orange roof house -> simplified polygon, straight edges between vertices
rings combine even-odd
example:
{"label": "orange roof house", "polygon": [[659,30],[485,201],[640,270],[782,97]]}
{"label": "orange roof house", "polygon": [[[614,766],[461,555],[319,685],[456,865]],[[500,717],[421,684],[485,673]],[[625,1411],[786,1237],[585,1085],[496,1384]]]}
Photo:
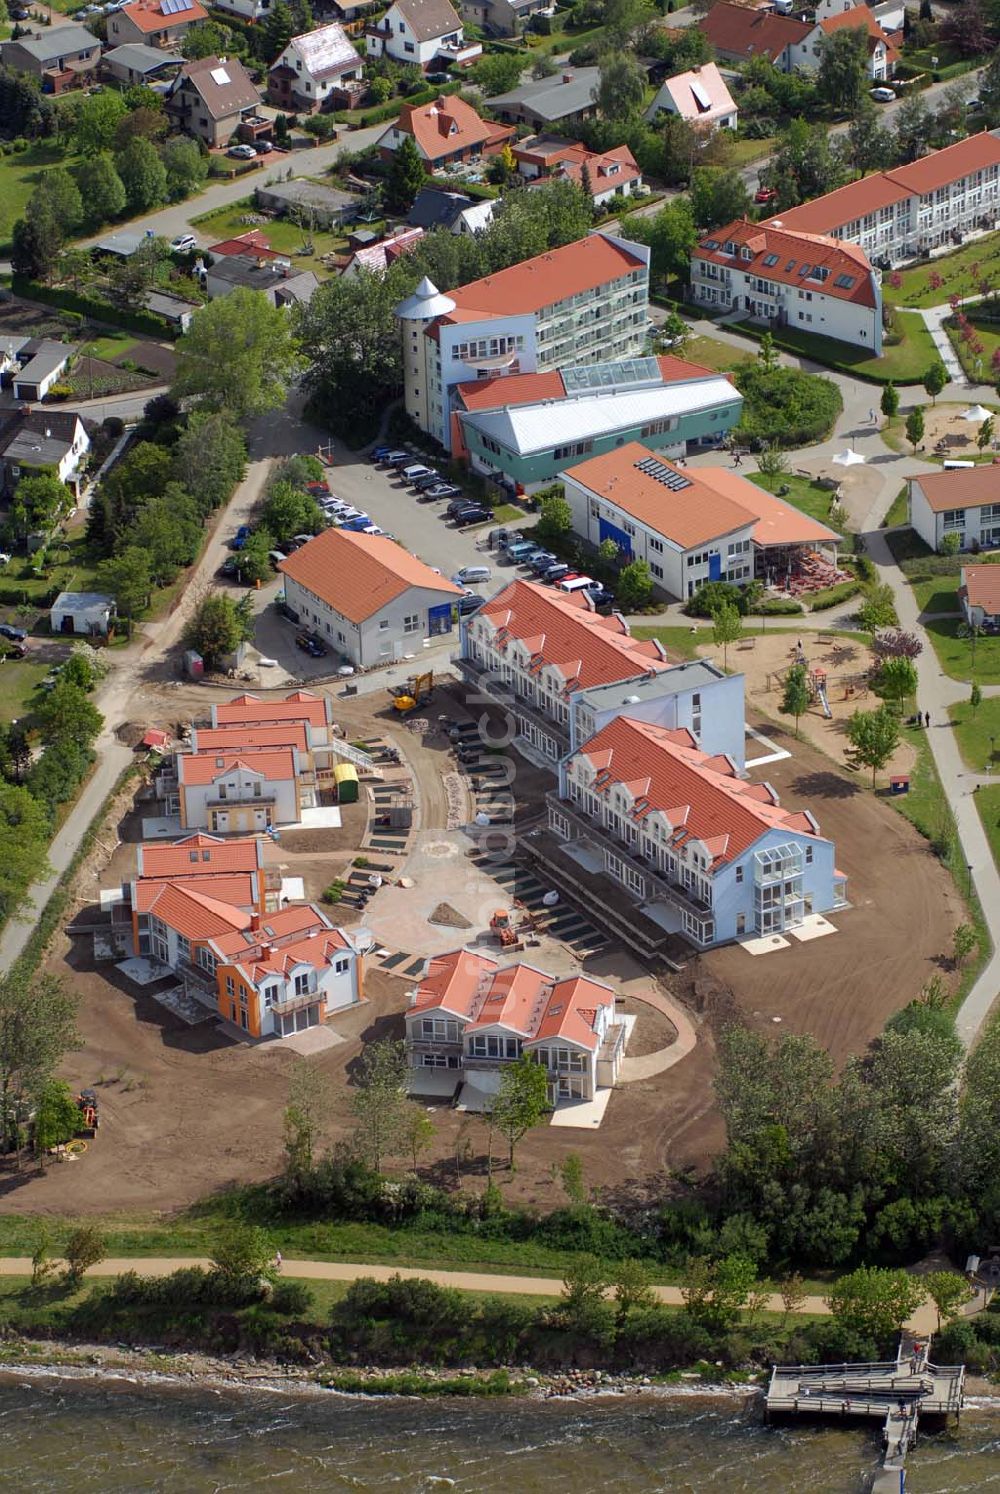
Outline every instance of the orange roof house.
{"label": "orange roof house", "polygon": [[456,96],[441,95],[430,103],[422,105],[403,104],[398,119],[377,142],[382,157],[390,159],[406,137],[413,141],[428,171],[432,172],[446,164],[497,151],[516,134],[516,128],[483,119],[472,105]]}
{"label": "orange roof house", "polygon": [[130,43],[139,43],[156,47],[173,47],[179,44],[191,27],[207,19],[209,14],[199,0],[132,0],[121,9],[113,12],[107,20],[109,44],[115,46]]}
{"label": "orange roof house", "polygon": [[513,152],[520,174],[530,181],[558,178],[570,180],[581,186],[588,185],[595,204],[599,205],[617,193],[629,194],[633,188],[642,184],[642,173],[628,146],[624,145],[604,152],[590,150],[580,142],[570,141],[558,136],[544,134],[530,137],[514,145]]}
{"label": "orange roof house", "polygon": [[595,233],[459,287],[448,293],[456,308],[442,315],[437,321],[447,324],[536,312],[556,303],[592,291],[633,270],[645,268],[645,260],[640,255],[620,246],[601,233]]}
{"label": "orange roof house", "polygon": [[994,626],[1000,616],[1000,566],[993,565],[963,566],[960,575],[959,597],[968,622],[978,626],[987,621]]}
{"label": "orange roof house", "polygon": [[718,0],[698,24],[720,59],[743,62],[748,58],[763,55],[783,70],[788,70],[791,52],[803,44],[813,28],[806,22],[722,0]]}

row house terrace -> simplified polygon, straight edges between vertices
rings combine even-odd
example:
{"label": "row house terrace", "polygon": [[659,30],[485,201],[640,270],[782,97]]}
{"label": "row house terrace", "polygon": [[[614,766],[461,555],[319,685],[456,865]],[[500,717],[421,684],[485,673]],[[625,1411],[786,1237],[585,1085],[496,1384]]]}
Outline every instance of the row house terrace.
{"label": "row house terrace", "polygon": [[510,711],[516,726],[516,744],[553,766],[619,713],[626,712],[690,730],[713,751],[729,750],[743,764],[743,676],[727,676],[709,661],[674,662],[656,641],[635,640],[622,616],[600,617],[580,594],[565,596],[537,584],[516,580],[487,602],[472,618],[463,620],[460,666],[468,684],[475,687],[480,700]]}
{"label": "row house terrace", "polygon": [[465,1109],[489,1109],[505,1065],[527,1056],[546,1068],[550,1104],[593,1100],[598,1090],[614,1086],[628,1034],[624,1023],[615,1020],[615,995],[611,987],[583,976],[554,977],[526,963],[502,966],[496,956],[464,948],[432,959],[420,985],[410,993],[406,1021],[406,1050],[411,1094],[449,1096],[460,1094]]}
{"label": "row house terrace", "polygon": [[780,934],[802,925],[805,918],[846,905],[846,879],[835,867],[833,843],[822,837],[811,813],[783,811],[772,787],[739,778],[734,762],[723,755],[710,756],[698,750],[691,734],[620,716],[561,764],[559,794],[549,796],[548,833],[562,846],[563,878],[579,881],[571,862],[576,862],[592,891],[595,877],[617,885],[645,920],[702,948],[745,937]]}

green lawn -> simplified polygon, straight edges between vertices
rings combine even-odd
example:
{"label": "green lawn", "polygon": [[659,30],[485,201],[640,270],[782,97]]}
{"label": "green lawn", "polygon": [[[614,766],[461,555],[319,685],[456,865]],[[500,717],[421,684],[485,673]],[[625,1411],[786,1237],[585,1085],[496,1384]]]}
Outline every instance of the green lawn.
{"label": "green lawn", "polygon": [[[345,235],[316,230],[308,234],[303,228],[282,219],[268,219],[258,227],[274,250],[291,258],[297,269],[311,269],[318,274],[325,275],[331,273],[321,262],[321,255],[336,252],[347,252],[347,241]],[[248,232],[248,225],[240,220],[253,211],[244,203],[236,203],[211,215],[195,220],[200,234],[210,240],[219,241]],[[314,252],[310,255],[299,252],[307,235],[313,241]]]}
{"label": "green lawn", "polygon": [[[886,275],[882,281],[885,300],[897,305],[919,308],[945,304],[954,293],[963,297],[979,293],[981,281],[988,279],[995,285],[1000,285],[1000,233],[995,233],[964,246],[950,254],[900,272],[902,284],[897,287],[891,284],[892,276]],[[935,290],[930,283],[932,276],[940,276],[942,283]],[[977,273],[973,273],[973,265],[978,267]]]}
{"label": "green lawn", "polygon": [[53,589],[82,591],[97,590],[95,567],[88,561],[83,530],[78,528],[66,540],[51,547],[49,563],[45,565],[40,576],[35,573],[31,557],[16,556],[0,575],[0,585],[7,591],[20,593],[19,601],[31,606]]}
{"label": "green lawn", "polygon": [[976,808],[989,843],[995,865],[1000,867],[1000,784],[993,786],[980,788],[975,795]]}
{"label": "green lawn", "polygon": [[63,145],[49,141],[32,143],[27,151],[7,154],[0,158],[0,251],[7,252],[10,246],[10,236],[14,222],[23,215],[25,206],[43,172],[54,165],[71,167],[78,163],[79,157],[68,153]]}
{"label": "green lawn", "polygon": [[969,701],[962,701],[951,707],[950,718],[964,760],[969,767],[980,772],[986,772],[990,764],[992,751],[996,763],[1000,768],[1000,698],[985,697],[974,712]]}
{"label": "green lawn", "polygon": [[835,489],[821,485],[818,481],[790,474],[769,478],[758,473],[751,476],[749,480],[769,493],[779,496],[802,512],[822,523],[829,524],[831,506],[836,494]]}
{"label": "green lawn", "polygon": [[84,344],[81,350],[84,355],[109,362],[113,362],[124,354],[127,348],[135,342],[135,333],[123,331],[110,331]]}
{"label": "green lawn", "polygon": [[957,326],[947,322],[944,329],[968,378],[973,381],[989,383],[993,382],[992,363],[993,356],[1000,347],[1000,323],[979,318],[972,314],[968,314],[969,321],[975,330],[975,340],[982,344],[982,352],[972,352],[967,343],[963,341]]}
{"label": "green lawn", "polygon": [[908,484],[904,482],[901,487],[882,523],[881,527],[894,527],[909,524]]}
{"label": "green lawn", "polygon": [[634,636],[642,640],[655,639],[662,644],[664,648],[686,660],[698,657],[697,647],[712,642],[711,626],[707,625],[699,629],[693,623],[691,627],[678,627],[632,626],[631,631]]}
{"label": "green lawn", "polygon": [[960,557],[943,557],[935,555],[912,528],[906,527],[886,537],[889,547],[904,576],[913,589],[916,601],[921,610],[929,613],[958,611],[957,595],[962,561]]}
{"label": "green lawn", "polygon": [[[969,681],[973,678],[973,639],[959,635],[964,625],[958,618],[927,622],[925,627],[943,671],[953,679]],[[975,678],[983,685],[1000,683],[1000,636],[980,635],[975,642]]]}
{"label": "green lawn", "polygon": [[716,371],[729,371],[746,358],[753,357],[753,350],[749,348],[744,352],[728,344],[706,335],[697,335],[687,339],[679,351],[682,358]]}
{"label": "green lawn", "polygon": [[33,662],[30,657],[23,660],[8,658],[0,667],[0,722],[4,723],[23,718],[29,714],[34,704],[35,692],[43,677],[49,673],[51,664]]}
{"label": "green lawn", "polygon": [[[798,356],[849,374],[879,382],[893,381],[898,384],[920,383],[929,365],[938,359],[934,344],[919,312],[898,312],[896,318],[898,342],[884,344],[882,354],[876,358],[854,345],[787,326],[771,330],[775,346]],[[738,330],[758,339],[763,333],[764,327],[741,324]]]}
{"label": "green lawn", "polygon": [[742,138],[727,140],[727,145],[731,154],[728,163],[739,170],[758,160],[770,156],[776,143],[774,136],[758,139]]}
{"label": "green lawn", "polygon": [[922,612],[933,613],[951,612],[959,614],[961,610],[957,597],[957,593],[960,577],[956,574],[952,576],[929,576],[925,579],[912,583],[915,597]]}

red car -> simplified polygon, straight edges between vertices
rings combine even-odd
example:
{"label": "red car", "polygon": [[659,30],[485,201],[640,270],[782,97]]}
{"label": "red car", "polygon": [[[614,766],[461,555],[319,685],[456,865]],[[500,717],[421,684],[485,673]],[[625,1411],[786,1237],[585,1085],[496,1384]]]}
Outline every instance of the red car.
{"label": "red car", "polygon": [[754,202],[757,204],[767,204],[776,199],[777,193],[775,189],[767,187],[760,187],[754,195]]}

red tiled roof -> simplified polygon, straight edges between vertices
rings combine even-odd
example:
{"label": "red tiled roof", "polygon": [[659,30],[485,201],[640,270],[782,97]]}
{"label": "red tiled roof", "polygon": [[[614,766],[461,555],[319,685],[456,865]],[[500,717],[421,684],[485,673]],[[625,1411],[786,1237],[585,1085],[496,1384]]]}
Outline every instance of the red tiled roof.
{"label": "red tiled roof", "polygon": [[207,875],[256,871],[261,863],[261,842],[255,838],[225,840],[199,832],[170,844],[146,843],[139,846],[137,852],[137,871],[140,878],[200,878]]}
{"label": "red tiled roof", "polygon": [[164,10],[162,0],[133,0],[123,8],[123,12],[144,34],[152,34],[208,19],[208,13],[198,0],[186,0],[185,8],[170,12]]}
{"label": "red tiled roof", "polygon": [[921,474],[913,479],[914,485],[921,490],[931,511],[937,513],[956,508],[972,508],[997,501],[1000,488],[1000,472],[994,467],[986,465],[963,469],[954,469],[928,474]]}
{"label": "red tiled roof", "polygon": [[294,937],[278,946],[260,945],[232,962],[244,977],[255,985],[269,974],[287,975],[294,966],[305,963],[318,970],[329,964],[335,956],[352,947],[340,929],[324,928],[303,937]]}
{"label": "red tiled roof", "polygon": [[601,794],[612,785],[627,785],[635,801],[629,818],[640,823],[653,811],[664,813],[678,840],[696,839],[712,851],[714,866],[737,859],[769,830],[776,829],[817,836],[819,830],[807,815],[782,810],[766,786],[740,779],[727,759],[703,754],[686,731],[673,731],[629,717],[617,717],[586,743],[570,761],[585,757],[599,773],[589,790]]}
{"label": "red tiled roof", "polygon": [[[513,149],[516,158],[542,162],[552,177],[563,177],[583,186],[585,166],[589,173],[592,191],[595,195],[606,190],[611,180],[617,188],[641,179],[642,174],[627,144],[604,152],[588,150],[581,142],[564,142],[561,148],[533,152],[530,140]],[[543,184],[548,177],[542,176],[533,181],[533,185]]]}
{"label": "red tiled roof", "polygon": [[412,588],[422,588],[438,592],[444,600],[460,593],[460,588],[435,572],[393,540],[382,536],[372,536],[331,528],[319,534],[279,564],[278,569],[354,623],[360,623]]}
{"label": "red tiled roof", "polygon": [[560,594],[534,583],[516,580],[479,609],[475,621],[487,621],[494,630],[493,644],[503,651],[515,640],[528,644],[537,660],[535,671],[547,667],[559,669],[571,689],[585,689],[626,680],[671,667],[654,642],[635,639],[627,631],[623,619],[599,616],[578,594]]}
{"label": "red tiled roof", "polygon": [[[465,382],[454,387],[463,409],[469,411],[507,408],[549,400],[560,400],[567,397],[562,374],[558,369],[542,372],[513,374]],[[680,382],[695,379],[720,377],[714,371],[667,353],[657,357],[664,384]]]}
{"label": "red tiled roof", "polygon": [[464,1020],[468,1032],[497,1026],[520,1035],[527,1044],[563,1037],[593,1051],[600,1041],[595,1030],[598,1009],[614,1005],[614,993],[610,987],[581,976],[557,979],[525,963],[501,967],[495,957],[464,949],[432,958],[409,1011],[416,1014],[438,1009]]}
{"label": "red tiled roof", "polygon": [[439,323],[458,323],[490,317],[531,313],[575,295],[590,291],[643,267],[644,261],[638,255],[616,245],[601,233],[593,233],[582,239],[527,260],[448,292],[457,309],[437,319]]}
{"label": "red tiled roof", "polygon": [[138,911],[150,912],[183,937],[191,940],[206,941],[249,927],[252,915],[239,905],[213,897],[198,890],[194,887],[173,882],[161,883],[157,894],[147,900],[143,895]]}
{"label": "red tiled roof", "polygon": [[166,889],[172,889],[187,898],[189,894],[196,894],[201,901],[197,906],[204,908],[206,901],[241,910],[249,914],[257,905],[254,873],[216,873],[197,877],[144,877],[134,885],[133,908],[138,912],[149,912],[155,908],[158,916],[162,916],[159,905],[161,896]]}
{"label": "red tiled roof", "polygon": [[208,785],[235,767],[261,777],[268,782],[288,781],[295,778],[294,752],[289,748],[243,752],[237,750],[224,753],[192,753],[178,754],[176,760],[178,781],[185,786]]}
{"label": "red tiled roof", "polygon": [[1000,614],[1000,565],[988,564],[979,566],[967,566],[962,568],[963,584],[962,589],[970,606],[979,608],[990,617]]}
{"label": "red tiled roof", "polygon": [[195,728],[192,734],[192,750],[197,753],[209,752],[226,754],[231,752],[250,751],[286,746],[305,752],[308,746],[308,724],[300,720],[272,725],[250,725],[236,724],[214,728]]}
{"label": "red tiled roof", "polygon": [[1000,139],[985,131],[889,171],[875,173],[814,200],[776,215],[768,222],[799,231],[833,233],[848,224],[912,196],[924,196],[975,171],[1000,164]]}
{"label": "red tiled roof", "polygon": [[810,24],[770,12],[754,10],[742,5],[727,3],[727,0],[719,0],[698,24],[716,51],[744,56],[767,56],[773,61],[779,57],[788,46],[802,43],[813,28]]}
{"label": "red tiled roof", "polygon": [[390,239],[356,250],[353,255],[353,262],[374,273],[383,273],[389,265],[404,254],[411,252],[424,236],[424,230],[421,226],[406,230]]}
{"label": "red tiled roof", "polygon": [[271,249],[264,235],[257,230],[250,230],[246,234],[228,239],[209,246],[209,252],[215,255],[228,256],[251,255],[256,259],[272,261],[281,257],[277,251]]}
{"label": "red tiled roof", "polygon": [[484,120],[472,105],[457,96],[442,96],[430,103],[422,105],[402,104],[398,120],[392,128],[412,137],[427,159],[433,162],[461,151],[480,150],[485,146],[505,141],[516,133],[515,128]]}
{"label": "red tiled roof", "polygon": [[838,538],[830,529],[728,469],[709,467],[682,470],[659,456],[655,459],[685,483],[674,491],[637,465],[650,459],[649,449],[637,441],[567,469],[565,475],[685,550],[750,526],[754,543],[765,545],[820,543]]}
{"label": "red tiled roof", "polygon": [[[876,296],[871,267],[866,255],[858,246],[818,235],[792,232],[771,223],[757,224],[741,218],[705,236],[698,245],[692,258],[734,268],[780,283],[808,289],[833,299],[874,308]],[[816,280],[802,271],[825,270],[825,278]],[[735,246],[736,254],[727,254],[723,248],[729,242]],[[751,251],[750,260],[742,256],[743,249]],[[775,263],[764,262],[773,256]]]}
{"label": "red tiled roof", "polygon": [[312,726],[321,727],[327,725],[327,703],[325,699],[309,691],[299,690],[280,700],[265,700],[251,693],[245,693],[228,702],[212,706],[214,726],[221,727],[232,724],[262,724],[280,722],[308,721]]}
{"label": "red tiled roof", "polygon": [[854,5],[851,9],[838,13],[819,22],[820,29],[827,35],[843,29],[859,29],[863,27],[868,32],[868,53],[872,53],[879,42],[884,43],[888,60],[895,61],[899,60],[899,52],[884,31],[868,5]]}

